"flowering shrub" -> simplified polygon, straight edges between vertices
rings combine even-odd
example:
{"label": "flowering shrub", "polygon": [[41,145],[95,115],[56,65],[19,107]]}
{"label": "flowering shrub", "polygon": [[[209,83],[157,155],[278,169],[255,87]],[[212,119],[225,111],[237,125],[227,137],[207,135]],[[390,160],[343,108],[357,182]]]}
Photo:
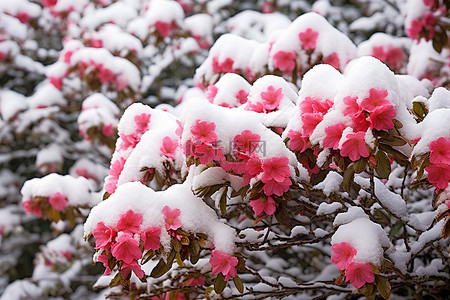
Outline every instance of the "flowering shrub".
{"label": "flowering shrub", "polygon": [[447,37],[448,8],[446,2],[421,0],[391,1],[385,6],[373,1],[338,4],[325,1],[291,1],[104,0],[86,1],[50,0],[38,1],[20,0],[0,3],[0,142],[0,296],[5,299],[96,298],[117,297],[155,299],[312,297],[319,298],[444,298],[449,294],[450,182],[449,52]]}

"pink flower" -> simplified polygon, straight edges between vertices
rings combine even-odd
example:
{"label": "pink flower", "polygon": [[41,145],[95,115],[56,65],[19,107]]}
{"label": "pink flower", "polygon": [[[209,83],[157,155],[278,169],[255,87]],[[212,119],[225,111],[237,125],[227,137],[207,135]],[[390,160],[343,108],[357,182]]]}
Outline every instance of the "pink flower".
{"label": "pink flower", "polygon": [[155,22],[155,26],[160,36],[164,38],[165,37],[171,34],[172,29],[172,25],[170,23],[158,20],[158,21]]}
{"label": "pink flower", "polygon": [[165,206],[162,210],[162,211],[164,215],[165,225],[166,230],[176,230],[182,226],[182,223],[179,217],[181,213],[180,209],[174,208],[176,209],[172,209],[168,206]]}
{"label": "pink flower", "polygon": [[181,138],[183,131],[183,124],[180,122],[182,121],[176,120],[178,126],[175,132],[176,135],[180,138]]}
{"label": "pink flower", "polygon": [[221,72],[221,68],[218,61],[218,57],[213,57],[212,60],[212,69],[214,73],[219,73]]}
{"label": "pink flower", "polygon": [[445,137],[441,137],[436,140],[431,142],[429,147],[430,149],[430,157],[429,159],[431,163],[436,164],[443,164],[450,165],[450,138],[448,139],[443,138]]}
{"label": "pink flower", "polygon": [[234,72],[233,68],[234,60],[231,58],[227,57],[220,65],[220,68],[223,73],[230,73]]}
{"label": "pink flower", "polygon": [[270,111],[277,109],[283,97],[282,89],[281,88],[277,89],[275,89],[271,84],[267,89],[266,91],[261,93],[262,103],[263,101],[264,108]]}
{"label": "pink flower", "polygon": [[347,107],[344,109],[343,114],[346,116],[352,116],[362,111],[358,103],[357,102],[358,97],[354,97],[348,96],[343,98],[343,102],[345,103]]}
{"label": "pink flower", "polygon": [[50,196],[48,200],[51,205],[57,210],[60,211],[69,205],[69,204],[67,200],[67,196],[58,192]]}
{"label": "pink flower", "polygon": [[290,74],[295,68],[296,63],[295,60],[295,53],[293,52],[279,51],[273,56],[273,59],[274,67],[279,69],[280,70],[284,73]]}
{"label": "pink flower", "polygon": [[299,33],[299,38],[303,48],[306,50],[314,50],[316,47],[316,41],[319,33],[318,32],[313,30],[310,27],[303,32]]}
{"label": "pink flower", "polygon": [[308,136],[312,136],[311,135],[317,126],[323,119],[323,115],[320,113],[306,113],[301,116],[301,119],[303,123],[302,127],[303,133],[304,134]]}
{"label": "pink flower", "polygon": [[239,90],[237,94],[235,96],[239,103],[241,104],[245,104],[247,102],[248,96],[248,92],[244,91],[246,90],[240,89],[242,90]]}
{"label": "pink flower", "polygon": [[289,166],[289,159],[286,157],[272,157],[272,158],[265,160],[262,165],[262,169],[264,172],[262,178],[263,183],[272,179],[278,182],[283,182],[286,178],[290,177],[291,173]]}
{"label": "pink flower", "polygon": [[161,153],[168,158],[175,160],[175,153],[178,146],[178,142],[177,141],[172,139],[168,136],[167,136],[163,138],[162,144],[160,148]]}
{"label": "pink flower", "polygon": [[261,215],[264,213],[267,215],[271,215],[275,213],[276,209],[276,205],[275,202],[272,197],[269,196],[264,203],[261,199],[251,200],[250,203],[256,215],[257,216]]}
{"label": "pink flower", "polygon": [[133,237],[130,233],[122,233],[118,238],[117,242],[112,245],[112,250],[111,252],[113,256],[127,264],[130,264],[133,260],[142,258],[142,253],[139,247],[139,242],[135,239]]}
{"label": "pink flower", "polygon": [[264,187],[264,191],[265,195],[269,196],[274,194],[278,196],[282,196],[283,194],[289,190],[289,188],[292,184],[291,180],[287,177],[281,182],[279,182],[273,179],[266,181]]}
{"label": "pink flower", "polygon": [[351,116],[352,122],[353,120],[352,128],[356,131],[363,131],[365,132],[371,125],[371,124],[368,120],[368,118],[364,112],[363,111],[359,111],[359,112]]}
{"label": "pink flower", "polygon": [[105,188],[107,193],[112,194],[116,190],[117,184],[118,179],[123,169],[125,163],[125,159],[121,156],[120,158],[113,162],[111,166],[108,174],[109,176],[106,181]]}
{"label": "pink flower", "polygon": [[159,227],[150,227],[146,229],[140,234],[140,236],[144,243],[144,250],[147,251],[151,249],[154,250],[158,250],[160,247],[160,240],[161,228]]}
{"label": "pink flower", "polygon": [[31,18],[26,12],[20,12],[15,16],[21,23],[25,23],[24,24],[29,22]]}
{"label": "pink flower", "polygon": [[129,84],[127,79],[124,75],[120,74],[114,78],[114,84],[115,88],[119,91],[121,91],[125,90],[128,86],[128,84]]}
{"label": "pink flower", "polygon": [[385,62],[387,57],[387,51],[386,53],[383,46],[376,46],[378,47],[373,47],[372,52],[372,56],[378,59],[383,62]]}
{"label": "pink flower", "polygon": [[343,156],[348,156],[352,161],[356,161],[362,157],[368,157],[370,154],[365,142],[364,138],[365,136],[365,132],[358,132],[352,133],[347,134],[345,142],[342,144],[342,148],[339,153]]}
{"label": "pink flower", "polygon": [[212,103],[214,102],[214,98],[215,98],[218,91],[218,89],[215,85],[211,85],[207,87],[206,92],[206,96],[209,102]]}
{"label": "pink flower", "polygon": [[345,270],[348,266],[349,264],[353,262],[353,258],[356,254],[357,252],[355,248],[349,244],[345,242],[340,242],[342,243],[336,243],[331,246],[333,253],[331,257],[332,262],[341,270]]}
{"label": "pink flower", "polygon": [[300,102],[299,106],[302,113],[308,113],[310,114],[315,113],[319,113],[323,115],[327,113],[329,109],[333,106],[333,102],[327,99],[323,102],[319,99],[314,97],[306,97]]}
{"label": "pink flower", "polygon": [[323,141],[323,146],[329,148],[333,148],[331,149],[337,150],[339,146],[339,142],[342,136],[342,133],[346,127],[342,122],[326,127],[325,130],[326,136]]}
{"label": "pink flower", "polygon": [[21,203],[26,213],[31,213],[39,217],[43,216],[42,215],[42,210],[40,206],[37,203],[33,202],[33,199],[30,199]]}
{"label": "pink flower", "polygon": [[217,135],[214,131],[216,127],[215,123],[214,122],[202,121],[198,119],[197,119],[194,124],[191,128],[191,132],[193,136],[193,139],[197,142],[211,143],[217,140]]}
{"label": "pink flower", "polygon": [[236,174],[242,174],[245,172],[245,168],[246,164],[244,161],[236,162],[229,162],[225,160],[222,160],[220,163],[221,168],[227,172],[231,171]]}
{"label": "pink flower", "polygon": [[417,19],[413,19],[409,28],[407,28],[407,34],[413,39],[418,39],[419,35],[423,28],[423,27],[422,23],[418,20]]}
{"label": "pink flower", "polygon": [[56,5],[56,4],[58,0],[44,0],[42,1],[44,6],[47,7],[53,6]]}
{"label": "pink flower", "polygon": [[290,140],[289,141],[289,146],[292,151],[295,151],[304,152],[307,148],[308,137],[303,137],[300,132],[292,130],[290,130],[287,135]]}
{"label": "pink flower", "polygon": [[134,119],[136,126],[136,130],[138,134],[142,134],[148,130],[149,123],[150,121],[151,115],[147,113],[141,113],[143,114],[136,115],[134,118]]}
{"label": "pink flower", "polygon": [[207,144],[203,142],[198,142],[192,143],[188,140],[185,145],[185,149],[193,152],[186,152],[187,155],[192,155],[196,158],[199,158],[201,164],[207,164],[213,160],[220,161],[225,159],[221,149],[215,142],[211,144]]}
{"label": "pink flower", "polygon": [[114,241],[116,236],[116,232],[112,227],[108,226],[106,226],[103,222],[99,222],[96,226],[92,231],[92,233],[96,241],[96,249],[103,248],[101,249],[108,250],[111,245]]}
{"label": "pink flower", "polygon": [[106,268],[104,274],[103,272],[103,276],[109,275],[111,273],[111,269],[109,268],[108,259],[106,255],[102,254],[103,255],[99,255],[97,259],[98,261],[103,263],[104,267]]}
{"label": "pink flower", "polygon": [[201,286],[205,285],[205,282],[204,277],[200,276],[196,277],[194,277],[190,278],[186,284],[186,286]]}
{"label": "pink flower", "polygon": [[62,88],[62,77],[55,77],[51,76],[49,77],[48,78],[49,82],[56,88],[59,90],[63,89]]}
{"label": "pink flower", "polygon": [[134,134],[125,135],[127,134],[122,134],[120,135],[121,143],[119,149],[120,150],[126,150],[131,147],[132,148],[134,148],[140,140],[140,137],[139,137]]}
{"label": "pink flower", "polygon": [[140,233],[140,226],[143,220],[143,215],[139,213],[134,213],[131,209],[126,212],[121,214],[120,213],[119,219],[116,226],[117,230],[117,231],[121,231],[131,233]]}
{"label": "pink flower", "polygon": [[370,283],[374,281],[375,280],[375,276],[372,272],[371,267],[369,263],[360,264],[356,263],[350,263],[347,267],[345,273],[347,280],[345,281],[349,281],[354,287],[359,289],[360,288],[366,283]]}
{"label": "pink flower", "polygon": [[136,275],[139,279],[140,278],[144,277],[144,273],[137,261],[134,260],[129,263],[124,263],[121,268],[121,272],[124,278],[128,278],[130,275],[131,271],[133,271]]}
{"label": "pink flower", "polygon": [[234,149],[238,152],[236,154],[238,158],[249,158],[251,155],[257,148],[260,141],[260,136],[257,134],[252,133],[250,130],[245,130],[240,133],[234,137],[233,141],[233,145]]}
{"label": "pink flower", "polygon": [[340,60],[338,54],[335,52],[332,53],[332,54],[323,60],[324,65],[325,64],[328,64],[332,66],[336,69],[339,70],[340,66]]}
{"label": "pink flower", "polygon": [[235,277],[237,274],[236,267],[238,263],[238,258],[223,253],[217,250],[213,250],[215,251],[212,251],[212,255],[209,261],[212,267],[212,273],[216,275],[220,273],[222,273],[225,277],[225,281],[228,281],[231,277]]}
{"label": "pink flower", "polygon": [[249,180],[262,172],[262,165],[260,159],[256,156],[252,156],[246,163],[244,177],[243,175],[244,184],[247,184],[251,181]]}
{"label": "pink flower", "polygon": [[114,132],[114,128],[113,124],[109,123],[111,124],[104,125],[102,128],[102,134],[107,137],[111,137],[112,136]]}
{"label": "pink flower", "polygon": [[386,98],[388,95],[388,91],[385,89],[377,89],[373,88],[369,90],[369,97],[363,99],[360,105],[362,109],[370,112],[374,110],[376,107],[388,104],[390,104],[390,103]]}
{"label": "pink flower", "polygon": [[267,112],[264,106],[261,102],[257,102],[253,104],[254,103],[248,102],[247,102],[245,107],[244,109],[248,111],[253,111],[259,113],[265,113]]}
{"label": "pink flower", "polygon": [[404,53],[401,47],[396,47],[388,50],[388,52],[386,56],[386,60],[389,66],[394,69],[398,69],[401,65],[401,64],[404,59],[405,58]]}
{"label": "pink flower", "polygon": [[441,164],[437,164],[435,165],[431,165],[426,167],[425,169],[428,173],[428,178],[429,182],[433,184],[436,188],[441,189],[446,189],[449,183],[450,179],[450,166],[448,165]]}
{"label": "pink flower", "polygon": [[393,105],[389,104],[385,104],[377,107],[370,113],[369,120],[371,124],[370,128],[374,128],[377,130],[388,130],[394,128],[394,124],[392,120],[396,117],[396,112]]}
{"label": "pink flower", "polygon": [[110,82],[114,79],[114,73],[109,69],[100,64],[97,68],[97,75],[99,79],[99,80],[102,84],[106,84]]}

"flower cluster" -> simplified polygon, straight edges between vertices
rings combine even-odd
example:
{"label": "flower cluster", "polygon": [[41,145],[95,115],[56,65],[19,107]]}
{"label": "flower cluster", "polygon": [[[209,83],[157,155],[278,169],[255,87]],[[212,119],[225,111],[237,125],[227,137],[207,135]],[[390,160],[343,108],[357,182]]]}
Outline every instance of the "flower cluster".
{"label": "flower cluster", "polygon": [[429,146],[430,152],[429,159],[430,165],[424,168],[428,174],[428,178],[429,182],[433,184],[438,190],[442,190],[446,189],[449,184],[450,180],[450,138],[441,137],[436,140],[432,141]]}
{"label": "flower cluster", "polygon": [[359,289],[365,284],[374,282],[375,276],[372,271],[370,263],[357,263],[353,261],[353,259],[357,252],[355,248],[349,244],[345,242],[337,243],[331,246],[333,253],[331,257],[332,262],[341,270],[345,272],[346,281],[349,281],[354,287]]}
{"label": "flower cluster", "polygon": [[143,219],[143,215],[130,210],[126,212],[121,214],[117,223],[113,226],[106,226],[103,222],[99,222],[96,227],[91,231],[96,241],[96,248],[100,254],[97,258],[98,261],[102,262],[106,269],[104,275],[109,275],[116,264],[124,279],[128,279],[132,272],[141,279],[144,275],[138,260],[142,258],[144,252],[151,250],[159,250],[160,246],[161,227],[149,227],[141,230],[141,226]]}

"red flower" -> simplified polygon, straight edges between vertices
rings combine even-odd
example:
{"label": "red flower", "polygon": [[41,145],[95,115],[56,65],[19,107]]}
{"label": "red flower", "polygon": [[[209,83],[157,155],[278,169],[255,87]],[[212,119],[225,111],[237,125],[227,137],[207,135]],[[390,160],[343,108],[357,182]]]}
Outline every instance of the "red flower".
{"label": "red flower", "polygon": [[291,180],[287,177],[281,182],[279,182],[273,179],[267,180],[265,183],[264,187],[264,191],[265,195],[269,196],[274,194],[278,196],[282,196],[283,194],[289,190],[289,188],[292,184]]}
{"label": "red flower", "polygon": [[350,281],[350,282],[354,287],[359,289],[360,288],[366,283],[370,283],[374,281],[375,280],[375,276],[372,272],[371,267],[369,263],[362,264],[354,263],[350,263],[347,268],[345,272],[346,277],[346,281]]}
{"label": "red flower", "polygon": [[273,56],[273,59],[274,67],[279,69],[280,70],[284,73],[291,74],[294,69],[296,64],[295,59],[295,53],[293,52],[279,51]]}
{"label": "red flower", "polygon": [[248,92],[244,91],[246,90],[241,89],[235,96],[239,103],[241,104],[245,104],[247,102],[248,98]]}
{"label": "red flower", "polygon": [[215,123],[214,122],[210,122],[198,120],[197,119],[192,127],[191,125],[191,132],[193,136],[193,140],[197,142],[202,142],[211,144],[212,143],[217,140],[217,135],[214,131],[216,127]]}
{"label": "red flower", "polygon": [[121,268],[121,271],[124,278],[128,278],[130,275],[131,271],[133,271],[136,275],[138,278],[142,278],[144,275],[144,273],[137,261],[134,260],[129,263],[124,263]]}
{"label": "red flower", "polygon": [[429,147],[430,149],[430,157],[429,159],[431,163],[436,164],[443,164],[450,165],[450,138],[448,139],[443,138],[445,137],[441,137],[436,140],[431,142]]}
{"label": "red flower", "polygon": [[231,277],[235,277],[237,274],[236,267],[238,263],[238,258],[223,253],[217,250],[213,250],[215,251],[212,251],[212,255],[209,261],[212,267],[212,273],[216,275],[220,273],[222,273],[225,277],[225,281],[228,281]]}
{"label": "red flower", "polygon": [[323,63],[326,64],[328,64],[332,66],[336,69],[339,70],[340,66],[340,60],[338,54],[335,52],[334,51],[331,55],[324,59]]}
{"label": "red flower", "polygon": [[121,156],[120,158],[113,162],[110,168],[109,172],[109,176],[106,181],[105,188],[108,193],[111,194],[116,190],[117,184],[118,179],[123,169],[125,163],[125,159]]}
{"label": "red flower", "polygon": [[158,21],[155,22],[155,26],[160,36],[164,38],[165,37],[171,34],[172,29],[172,25],[170,23],[158,20]]}
{"label": "red flower", "polygon": [[181,213],[180,209],[174,208],[176,209],[172,209],[168,206],[165,206],[162,210],[162,211],[164,215],[165,225],[166,230],[176,230],[182,226],[182,223],[179,217]]}
{"label": "red flower", "polygon": [[49,197],[49,202],[56,210],[60,211],[69,205],[68,201],[67,200],[67,196],[58,192]]}
{"label": "red flower", "polygon": [[304,152],[307,148],[308,137],[303,137],[300,132],[292,130],[290,130],[287,135],[290,140],[289,141],[289,146],[292,151],[295,151]]}
{"label": "red flower", "polygon": [[415,19],[414,20],[413,19],[409,28],[407,28],[407,34],[413,39],[418,39],[419,35],[423,28],[423,26],[421,22],[419,20]]}
{"label": "red flower", "polygon": [[134,119],[136,126],[136,131],[138,134],[142,134],[148,130],[149,122],[150,122],[151,114],[145,113],[141,113],[143,114],[136,115],[134,118]]}
{"label": "red flower", "polygon": [[273,179],[278,182],[284,182],[285,178],[290,177],[291,173],[289,166],[289,159],[286,157],[272,157],[272,158],[265,160],[262,165],[262,168],[264,172],[262,178],[262,182],[266,182]]}
{"label": "red flower", "polygon": [[354,97],[348,96],[343,98],[343,102],[345,103],[347,107],[344,109],[343,114],[346,116],[352,116],[362,111],[358,103],[357,102],[358,97]]}
{"label": "red flower", "polygon": [[267,215],[271,215],[275,213],[276,209],[276,205],[275,202],[272,197],[269,196],[265,202],[262,201],[262,199],[251,200],[250,203],[256,215],[257,216],[261,215],[264,213]]}
{"label": "red flower", "polygon": [[348,266],[349,264],[353,262],[353,258],[356,254],[357,252],[355,248],[349,244],[345,242],[340,242],[342,243],[337,243],[332,245],[331,247],[333,251],[333,253],[331,257],[332,262],[341,270],[345,270]]}
{"label": "red flower", "polygon": [[112,245],[112,250],[111,252],[113,256],[127,264],[130,264],[133,260],[142,258],[142,253],[139,247],[139,242],[133,238],[133,236],[129,233],[122,233],[118,238],[117,242]]}
{"label": "red flower", "polygon": [[206,92],[206,96],[209,102],[212,103],[214,102],[214,98],[215,98],[218,91],[218,89],[215,85],[211,85],[207,87]]}
{"label": "red flower", "polygon": [[147,251],[151,249],[156,250],[160,248],[160,240],[161,228],[159,227],[150,227],[146,229],[140,234],[140,236],[144,243],[144,250]]}
{"label": "red flower", "polygon": [[365,142],[364,138],[365,136],[365,132],[358,132],[352,133],[347,134],[345,142],[342,144],[342,148],[339,153],[343,156],[348,156],[352,161],[356,161],[362,157],[368,157],[370,154]]}
{"label": "red flower", "polygon": [[317,126],[323,119],[323,115],[320,113],[306,113],[301,116],[301,119],[303,123],[302,127],[303,133],[304,134],[308,136],[312,136],[311,135]]}
{"label": "red flower", "polygon": [[441,164],[437,164],[435,165],[431,165],[426,167],[425,169],[428,173],[428,178],[429,182],[433,184],[436,188],[441,189],[446,189],[449,183],[450,179],[450,166],[448,165]]}
{"label": "red flower", "polygon": [[245,130],[240,133],[234,137],[233,143],[234,149],[238,152],[236,153],[237,157],[244,159],[245,158],[249,158],[251,155],[256,149],[260,141],[260,137],[258,134],[254,134],[249,130]]}
{"label": "red flower", "polygon": [[362,109],[367,111],[369,112],[373,111],[376,107],[385,105],[390,103],[386,98],[388,95],[388,91],[385,89],[377,89],[373,88],[369,90],[369,96],[366,98],[362,100],[361,105],[360,105]]}
{"label": "red flower", "polygon": [[161,153],[168,158],[175,159],[175,153],[178,146],[178,142],[177,141],[170,138],[170,137],[167,136],[163,138],[162,144],[160,148]]}
{"label": "red flower", "polygon": [[347,127],[342,123],[338,123],[331,126],[326,127],[325,130],[326,136],[323,141],[323,146],[329,148],[333,148],[331,149],[337,150],[339,146],[339,142],[342,136],[343,131]]}
{"label": "red flower", "polygon": [[116,225],[117,231],[121,231],[131,233],[140,233],[140,226],[143,220],[143,215],[139,213],[134,213],[131,209],[126,212],[121,214],[120,213],[119,220]]}
{"label": "red flower", "polygon": [[396,112],[392,104],[385,104],[375,108],[370,114],[369,118],[370,124],[371,122],[370,128],[374,128],[377,130],[388,130],[394,128],[394,124],[392,120],[396,117]]}
{"label": "red flower", "polygon": [[316,41],[319,33],[318,32],[311,29],[312,28],[308,28],[303,32],[299,33],[299,38],[303,48],[306,50],[314,50],[316,47]]}
{"label": "red flower", "polygon": [[96,241],[96,249],[103,248],[101,249],[107,250],[109,249],[112,243],[113,243],[116,236],[116,232],[112,227],[108,226],[106,226],[103,222],[99,222],[96,226],[92,231],[92,233]]}

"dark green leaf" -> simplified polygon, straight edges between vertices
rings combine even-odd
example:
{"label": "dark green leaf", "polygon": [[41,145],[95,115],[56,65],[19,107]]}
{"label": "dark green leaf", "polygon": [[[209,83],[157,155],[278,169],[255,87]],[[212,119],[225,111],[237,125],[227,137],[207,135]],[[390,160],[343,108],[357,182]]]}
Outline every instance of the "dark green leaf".
{"label": "dark green leaf", "polygon": [[350,192],[354,177],[355,172],[353,166],[352,166],[348,168],[347,169],[344,173],[343,180],[343,187],[345,191]]}
{"label": "dark green leaf", "polygon": [[358,174],[364,171],[366,166],[366,159],[362,158],[360,159],[354,163],[353,167],[354,169],[356,174]]}
{"label": "dark green leaf", "polygon": [[118,272],[111,281],[109,285],[110,289],[111,288],[118,285],[120,280],[120,272]]}
{"label": "dark green leaf", "polygon": [[241,294],[244,292],[244,287],[242,282],[240,278],[236,275],[233,279],[233,281],[236,287]]}
{"label": "dark green leaf", "polygon": [[375,158],[377,162],[376,169],[375,169],[378,175],[382,178],[388,178],[389,175],[391,171],[391,167],[389,159],[384,151],[380,150],[375,154]]}
{"label": "dark green leaf", "polygon": [[394,234],[398,233],[403,226],[403,223],[401,222],[396,222],[392,228],[391,229],[389,233],[389,238],[391,239],[396,235]]}
{"label": "dark green leaf", "polygon": [[215,282],[214,283],[214,289],[217,294],[221,294],[225,288],[226,287],[226,283],[222,274],[223,273],[219,273],[216,278]]}
{"label": "dark green leaf", "polygon": [[278,222],[282,225],[286,226],[290,223],[290,219],[289,212],[285,204],[281,202],[280,201],[280,205],[277,208],[276,213],[275,211],[275,216]]}
{"label": "dark green leaf", "polygon": [[383,298],[387,300],[390,297],[391,293],[391,286],[389,282],[385,277],[377,275],[375,278],[375,282],[377,289],[379,293]]}

